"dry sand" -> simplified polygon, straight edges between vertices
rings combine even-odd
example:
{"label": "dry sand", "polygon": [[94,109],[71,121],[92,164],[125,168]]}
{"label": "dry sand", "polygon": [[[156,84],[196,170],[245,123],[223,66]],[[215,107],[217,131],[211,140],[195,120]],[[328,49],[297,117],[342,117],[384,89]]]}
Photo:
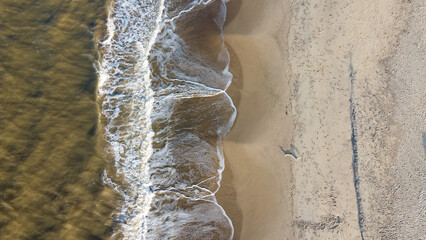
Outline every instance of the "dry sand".
{"label": "dry sand", "polygon": [[[352,0],[311,2],[298,0],[287,1],[281,0],[232,0],[229,4],[229,22],[225,29],[225,37],[232,54],[231,69],[235,76],[234,83],[228,91],[238,107],[238,116],[234,126],[223,144],[227,161],[223,185],[217,197],[234,223],[236,239],[272,240],[277,239],[422,239],[426,234],[425,212],[426,204],[425,184],[426,166],[425,156],[426,122],[425,104],[426,100],[424,41],[425,10],[423,1],[392,1]],[[280,147],[296,156],[286,155]]]}

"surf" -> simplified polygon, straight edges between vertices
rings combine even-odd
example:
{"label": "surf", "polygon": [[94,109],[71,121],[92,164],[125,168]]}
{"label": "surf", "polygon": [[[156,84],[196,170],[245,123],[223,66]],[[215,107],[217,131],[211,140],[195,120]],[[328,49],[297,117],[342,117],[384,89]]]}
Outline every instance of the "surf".
{"label": "surf", "polygon": [[115,170],[104,172],[104,182],[121,194],[122,205],[114,216],[116,225],[112,239],[232,239],[234,231],[230,220],[223,209],[216,201],[215,194],[219,190],[224,163],[222,139],[231,128],[236,116],[236,110],[230,98],[225,92],[232,80],[232,75],[229,71],[229,54],[225,47],[222,30],[226,14],[225,1],[217,0],[180,1],[164,0],[125,0],[111,2],[107,21],[108,37],[100,43],[98,99],[101,112],[101,124],[104,128],[108,156]]}

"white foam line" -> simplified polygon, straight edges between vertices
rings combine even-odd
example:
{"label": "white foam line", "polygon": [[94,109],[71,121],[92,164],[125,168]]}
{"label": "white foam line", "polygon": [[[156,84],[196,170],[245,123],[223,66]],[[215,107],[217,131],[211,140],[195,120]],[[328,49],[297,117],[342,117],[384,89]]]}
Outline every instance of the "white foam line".
{"label": "white foam line", "polygon": [[193,10],[196,6],[203,5],[207,5],[213,1],[214,0],[208,0],[205,2],[201,0],[202,1],[198,1],[195,5],[194,3],[189,9],[180,11],[178,15],[170,19],[167,19],[163,22],[174,22],[176,19],[181,17],[182,15],[187,13]]}
{"label": "white foam line", "polygon": [[[186,196],[187,199],[192,198],[198,200],[203,199],[207,197],[213,197],[215,196],[215,192],[213,192],[210,190],[204,187],[198,186],[201,184],[207,181],[215,178],[215,176],[213,176],[211,177],[200,182],[200,183],[189,186],[182,188],[177,188],[173,187],[165,189],[153,189],[153,192],[167,192],[167,191],[181,194],[182,195]],[[193,197],[187,196],[179,191],[190,189],[194,189],[192,188],[196,188],[200,189],[205,192],[210,193],[207,195],[203,195],[200,197]]]}
{"label": "white foam line", "polygon": [[[137,169],[134,162],[130,159],[124,162],[120,161],[120,156],[123,151],[122,146],[117,141],[117,137],[109,135],[111,146],[116,158],[115,165],[118,172],[125,171],[121,174],[130,174],[126,171],[133,171],[129,173],[139,179],[139,183],[134,190],[136,195],[132,204],[128,206],[123,206],[122,213],[132,209],[135,210],[141,207],[142,211],[135,216],[134,215],[126,225],[130,225],[123,234],[125,239],[145,239],[147,229],[146,218],[149,210],[149,206],[152,201],[152,195],[147,191],[148,177],[148,171],[146,164],[153,152],[152,147],[152,138],[154,134],[151,128],[151,119],[154,99],[153,97],[154,93],[151,88],[150,72],[148,58],[149,53],[161,28],[160,24],[164,7],[164,0],[161,0],[160,7],[155,20],[156,26],[149,39],[148,45],[144,48],[140,42],[136,42],[139,55],[143,57],[136,66],[136,78],[140,80],[135,83],[127,83],[127,88],[146,90],[144,92],[145,96],[138,96],[142,99],[146,99],[147,101],[142,102],[147,117],[143,119],[137,116],[134,122],[145,130],[146,135],[139,144],[139,148],[145,151],[136,155],[142,157],[140,165],[142,169]],[[98,91],[101,95],[106,96],[115,90],[106,87],[107,82],[111,76],[108,73],[108,69],[118,67],[118,63],[113,62],[108,58],[103,61],[100,67]],[[112,10],[108,15],[107,30],[108,28],[108,37],[103,43],[108,51],[113,51],[113,38],[115,34],[114,21],[121,21],[121,30],[128,24],[125,19],[115,19],[112,15]],[[119,105],[112,108],[103,109],[106,116],[109,111],[113,114],[109,116],[110,122],[119,117],[121,103],[117,103]],[[103,103],[107,104],[112,97],[118,100],[124,100],[129,96],[112,96]],[[138,109],[140,101],[132,101],[129,109]],[[105,179],[105,182],[109,184],[118,191],[118,186],[109,179]],[[106,126],[107,133],[111,134],[109,129],[117,127],[110,124]],[[131,202],[131,196],[124,194],[126,202]],[[131,140],[130,147],[138,143]],[[138,225],[144,223],[141,230]],[[124,134],[141,134],[129,132]],[[115,42],[116,45],[122,45],[118,42]],[[133,111],[131,114],[138,114]],[[124,2],[124,7],[128,4]],[[114,84],[114,82],[108,84]]]}
{"label": "white foam line", "polygon": [[[172,81],[176,81],[188,83],[193,84],[212,91],[218,93],[213,95],[214,96],[218,95],[223,93],[229,100],[233,109],[233,114],[230,119],[226,128],[228,132],[224,133],[218,132],[218,136],[225,136],[229,132],[236,118],[237,110],[231,98],[226,92],[231,83],[231,81],[228,82],[224,89],[216,88],[197,82],[179,79],[171,79]],[[222,137],[220,137],[217,142],[217,154],[220,160],[218,172],[219,174],[217,182],[218,188],[213,192],[207,189],[205,189],[213,194],[204,197],[214,197],[221,187],[222,173],[225,167],[225,160],[224,156],[223,151]],[[221,205],[216,202],[218,201],[213,201],[202,198],[196,198],[190,197],[178,192],[177,193],[183,197],[189,199],[193,199],[205,201],[212,203],[219,207],[223,215],[227,220],[231,229],[231,233],[230,240],[233,239],[234,233],[234,228],[231,220]],[[225,54],[226,54],[225,58],[230,59],[230,55],[226,47],[223,32],[223,23],[219,23],[215,21],[221,30],[222,48]],[[173,29],[175,26],[173,22],[183,14],[187,13],[194,9],[196,5],[193,5],[190,9],[180,12],[178,16],[164,22],[172,22]],[[229,70],[230,64],[229,60],[223,71],[224,76],[229,75],[230,79],[233,77]],[[226,7],[225,3],[230,0],[222,0],[223,8],[221,9],[225,15],[222,20],[224,23],[226,16]],[[206,3],[202,2],[204,5],[209,4],[212,0],[208,0]],[[194,96],[190,96],[186,97],[179,97],[183,99],[186,98],[191,98]],[[218,131],[222,131],[219,128]],[[207,179],[203,181],[210,180]],[[169,96],[164,97],[168,98]],[[192,186],[187,188],[194,187]]]}
{"label": "white foam line", "polygon": [[[223,23],[219,24],[216,21],[216,24],[220,25],[221,30],[222,46],[223,51],[225,51],[228,62],[223,72],[224,75],[229,74],[231,80],[233,76],[229,69],[230,63],[229,58],[230,60],[230,55],[226,47],[225,43],[225,39],[223,33],[223,25],[226,19],[226,4],[224,4],[230,0],[222,0],[223,7],[222,9],[224,16],[223,20],[222,18]],[[218,139],[217,148],[217,153],[220,160],[220,169],[218,170],[219,174],[218,183],[218,187],[213,194],[215,195],[219,190],[221,186],[222,174],[225,168],[225,160],[223,152],[223,141],[222,137]],[[233,124],[236,118],[237,114],[237,110],[231,98],[226,92],[232,81],[229,81],[225,87],[223,91],[228,98],[234,111],[232,116],[228,123],[227,132],[222,134],[224,136],[230,131]],[[230,240],[232,240],[234,235],[234,227],[230,218],[226,213],[224,209],[217,203],[216,203],[228,221],[231,227],[231,233]],[[218,134],[220,136],[222,135],[219,131]]]}
{"label": "white foam line", "polygon": [[[146,164],[153,153],[152,144],[152,139],[154,135],[152,128],[152,122],[151,122],[154,98],[152,96],[155,94],[151,88],[150,73],[149,71],[149,75],[144,75],[145,80],[143,81],[147,90],[148,88],[149,95],[151,96],[148,104],[148,108],[146,112],[148,116],[147,119],[147,126],[149,126],[150,136],[148,137],[147,150],[149,154],[145,155],[143,163],[145,165],[144,168],[145,173],[143,174],[146,180],[149,176],[148,172],[149,172],[145,164]],[[154,31],[149,41],[148,46],[142,56],[146,56],[142,64],[142,69],[146,68],[150,71],[149,67],[148,56],[155,42],[157,36],[161,29],[160,22],[162,18],[162,14],[164,9],[164,0],[160,0],[160,9],[156,21],[157,26]],[[146,239],[147,229],[147,217],[149,210],[149,206],[151,205],[153,198],[153,194],[145,190],[145,195],[148,198],[144,198],[145,202],[144,201],[145,206],[142,213],[144,223],[143,228],[142,239]],[[149,181],[143,181],[147,184]],[[143,51],[143,48],[139,50]],[[135,109],[133,105],[132,109]],[[145,189],[148,187],[146,185]]]}
{"label": "white foam line", "polygon": [[219,88],[212,87],[205,84],[194,81],[189,80],[175,79],[169,79],[169,80],[178,82],[182,82],[191,84],[202,87],[208,90],[215,91],[222,93],[224,93],[226,90]]}
{"label": "white foam line", "polygon": [[[131,232],[123,232],[125,239],[146,239],[147,233],[147,217],[153,200],[154,194],[149,188],[150,182],[148,164],[146,164],[153,154],[153,149],[152,144],[153,140],[152,119],[153,114],[154,92],[151,86],[151,71],[148,58],[157,37],[163,28],[166,22],[172,22],[183,15],[191,11],[198,5],[206,5],[212,2],[212,0],[204,1],[199,1],[188,9],[182,11],[174,18],[162,21],[165,7],[165,0],[160,0],[160,7],[156,17],[156,27],[150,36],[148,44],[145,48],[140,42],[136,47],[140,51],[141,61],[136,66],[136,77],[144,80],[131,83],[130,81],[127,87],[146,90],[145,95],[135,94],[136,96],[125,94],[110,96],[117,87],[107,86],[107,82],[111,76],[108,71],[108,67],[113,68],[119,67],[117,62],[111,62],[110,58],[105,59],[97,68],[99,72],[98,97],[103,96],[109,96],[104,101],[102,106],[103,110],[103,114],[109,118],[111,122],[118,118],[121,111],[119,107],[125,103],[118,103],[110,102],[115,99],[117,101],[128,100],[134,97],[139,97],[141,101],[131,101],[130,109],[134,110],[140,108],[139,104],[143,103],[145,111],[147,117],[142,119],[136,112],[131,113],[136,114],[134,124],[138,125],[142,122],[144,126],[140,126],[146,134],[142,142],[135,142],[131,140],[130,145],[139,144],[141,149],[145,151],[136,155],[142,156],[141,163],[141,169],[135,168],[133,159],[124,162],[120,161],[120,155],[124,152],[123,148],[117,140],[117,137],[111,134],[111,129],[122,127],[109,124],[106,128],[106,133],[110,135],[108,141],[111,145],[116,158],[115,164],[118,172],[124,174],[128,173],[120,171],[130,171],[131,176],[138,176],[139,182],[134,190],[137,198],[133,198],[129,194],[125,194],[126,202],[134,202],[129,205],[123,207],[121,213],[124,214],[128,211],[137,210],[142,206],[142,212],[132,218],[126,225],[131,225],[125,229]],[[214,196],[219,189],[223,171],[225,167],[224,162],[222,139],[225,134],[229,131],[236,117],[236,109],[226,90],[232,81],[229,81],[224,89],[214,88],[198,82],[176,79],[171,80],[193,84],[202,88],[199,89],[214,93],[211,97],[222,93],[227,96],[234,111],[228,123],[228,126],[218,129],[218,140],[216,150],[220,160],[218,172],[217,189],[213,192],[208,189],[199,186],[204,182],[216,178],[212,177],[203,180],[198,184],[182,188],[185,189],[197,188],[210,194],[205,195],[200,198],[188,196],[178,192],[179,188],[176,193],[173,188],[161,191],[171,191],[188,199],[204,201],[212,203],[218,206],[223,215],[228,221],[232,232],[230,238],[232,240],[234,233],[234,229],[230,219],[222,208],[215,199],[211,200],[205,198]],[[110,11],[108,15],[107,29],[108,31],[108,38],[101,43],[111,50],[113,44],[123,47],[120,42],[114,42],[114,17]],[[222,31],[221,35],[223,50],[218,57],[225,57],[228,61],[223,73],[232,79],[232,75],[229,71],[229,53],[226,48],[223,33],[223,23],[216,22]],[[120,187],[104,175],[104,181],[118,191]],[[120,26],[126,28],[129,23],[125,19],[121,19]],[[222,0],[223,7],[221,14],[226,13],[226,6],[223,4],[229,0]],[[128,132],[123,134],[138,135],[141,133]],[[128,44],[134,39],[126,39],[124,44]],[[141,233],[137,225],[142,223],[143,225]],[[200,97],[211,96],[207,94],[200,96]],[[119,106],[110,107],[117,103]],[[225,21],[223,16],[220,22]],[[111,86],[117,82],[109,83]],[[189,96],[181,98],[188,98],[194,96]],[[172,29],[175,23],[172,23]],[[225,128],[227,132],[223,132]],[[138,196],[142,193],[142,197]],[[149,100],[144,102],[145,99]]]}

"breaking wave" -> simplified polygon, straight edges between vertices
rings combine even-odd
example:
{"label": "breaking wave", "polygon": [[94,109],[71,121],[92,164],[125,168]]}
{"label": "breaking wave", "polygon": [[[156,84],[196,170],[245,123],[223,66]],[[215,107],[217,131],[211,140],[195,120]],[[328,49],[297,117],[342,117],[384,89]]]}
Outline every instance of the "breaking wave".
{"label": "breaking wave", "polygon": [[223,137],[230,129],[237,113],[230,98],[225,92],[232,79],[232,74],[228,71],[229,55],[225,47],[222,31],[226,13],[225,0],[113,0],[109,8],[108,37],[100,43],[99,77],[98,96],[108,148],[116,172],[109,171],[104,175],[105,182],[114,187],[122,196],[123,204],[114,217],[117,225],[112,239],[233,239],[233,224],[214,197],[220,186],[221,174],[225,166],[221,143]]}

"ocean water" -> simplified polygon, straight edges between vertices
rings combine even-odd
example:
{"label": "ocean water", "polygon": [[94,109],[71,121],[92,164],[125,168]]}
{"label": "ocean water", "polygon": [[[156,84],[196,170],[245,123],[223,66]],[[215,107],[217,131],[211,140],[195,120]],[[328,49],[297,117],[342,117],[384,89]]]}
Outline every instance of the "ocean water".
{"label": "ocean water", "polygon": [[0,5],[0,240],[39,239],[231,239],[233,235],[232,223],[214,196],[219,189],[224,163],[221,140],[231,127],[236,115],[235,107],[225,91],[231,83],[232,77],[228,70],[229,54],[225,47],[222,32],[226,11],[225,2],[220,0],[18,0],[1,0]]}
{"label": "ocean water", "polygon": [[1,0],[0,5],[0,240],[38,239],[106,239],[112,234],[113,222],[110,217],[118,206],[117,195],[112,188],[103,183],[102,175],[107,165],[102,153],[101,141],[97,133],[100,128],[98,122],[98,107],[96,99],[97,73],[94,65],[98,57],[95,40],[105,26],[106,13],[105,2],[96,0],[74,0],[70,1],[58,0]]}
{"label": "ocean water", "polygon": [[120,203],[117,212],[112,216],[115,221],[112,239],[233,239],[233,229],[231,221],[216,200],[215,195],[219,188],[224,164],[221,140],[231,127],[236,115],[235,107],[225,91],[231,83],[232,75],[228,70],[229,55],[225,47],[222,30],[226,15],[225,2],[220,0],[114,0],[108,5],[107,36],[99,41],[100,46],[98,97],[102,134],[106,141],[105,148],[109,166],[103,176],[105,183],[116,190],[120,196]]}

